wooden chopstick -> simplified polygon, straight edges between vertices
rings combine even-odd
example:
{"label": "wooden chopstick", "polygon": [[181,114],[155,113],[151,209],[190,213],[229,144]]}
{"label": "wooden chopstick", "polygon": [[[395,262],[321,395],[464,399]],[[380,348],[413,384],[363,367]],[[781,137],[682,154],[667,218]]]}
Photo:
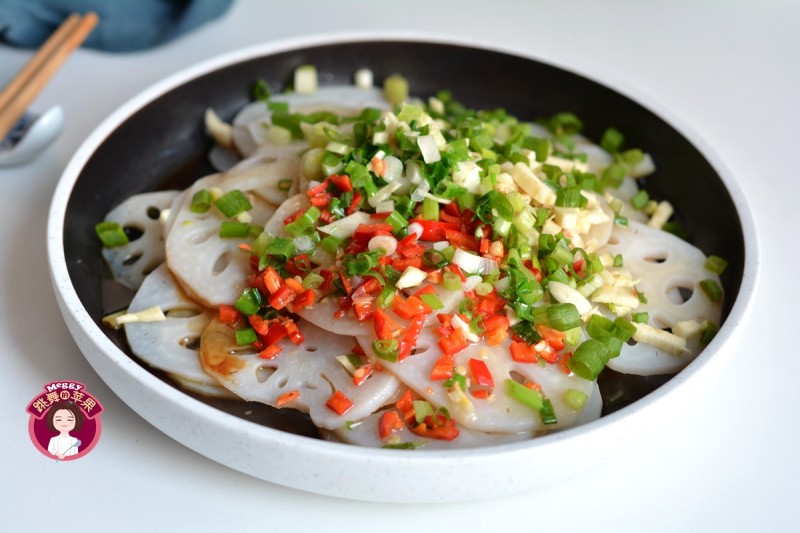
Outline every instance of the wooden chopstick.
{"label": "wooden chopstick", "polygon": [[76,14],[70,15],[46,41],[32,58],[6,87],[0,93],[0,142],[4,138],[25,112],[31,103],[76,48],[80,46],[97,24],[98,18],[95,13],[89,12],[83,16]]}

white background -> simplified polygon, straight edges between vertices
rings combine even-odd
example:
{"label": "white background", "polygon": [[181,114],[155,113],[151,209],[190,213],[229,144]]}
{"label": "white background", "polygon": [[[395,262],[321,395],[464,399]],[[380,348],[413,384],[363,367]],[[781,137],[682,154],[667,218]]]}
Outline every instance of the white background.
{"label": "white background", "polygon": [[[33,104],[38,111],[58,103],[65,108],[68,122],[64,134],[41,158],[26,167],[0,170],[0,401],[4,433],[0,447],[0,513],[4,530],[258,529],[264,531],[408,531],[427,526],[438,530],[735,531],[779,531],[800,529],[800,371],[796,307],[800,299],[797,206],[800,189],[797,167],[800,117],[800,3],[789,1],[636,2],[632,1],[528,2],[341,1],[335,2],[263,2],[238,0],[226,16],[177,41],[147,52],[119,56],[80,49]],[[58,177],[74,151],[94,127],[123,102],[157,80],[205,58],[250,44],[311,33],[392,29],[456,36],[520,50],[633,90],[666,109],[705,140],[738,179],[754,212],[761,245],[761,276],[752,314],[735,354],[705,391],[702,401],[687,411],[681,431],[666,435],[658,447],[633,450],[594,471],[540,491],[474,503],[407,506],[353,502],[307,494],[263,482],[214,463],[161,434],[123,404],[86,363],[66,329],[54,301],[46,264],[45,229],[49,202]],[[80,380],[105,406],[102,438],[95,450],[79,461],[59,464],[42,456],[29,442],[25,406],[46,382],[58,379]],[[0,84],[10,79],[32,53],[0,46]]]}

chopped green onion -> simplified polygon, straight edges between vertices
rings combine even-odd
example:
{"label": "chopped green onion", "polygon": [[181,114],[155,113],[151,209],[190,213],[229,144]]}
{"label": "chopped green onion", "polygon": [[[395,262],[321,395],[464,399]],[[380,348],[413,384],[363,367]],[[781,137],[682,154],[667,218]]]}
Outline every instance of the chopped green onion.
{"label": "chopped green onion", "polygon": [[217,198],[213,203],[227,218],[232,218],[241,213],[252,209],[252,206],[247,197],[241,190],[234,189]]}
{"label": "chopped green onion", "polygon": [[391,303],[394,298],[396,293],[396,289],[390,286],[385,286],[382,290],[377,299],[378,306],[382,309],[386,309]]}
{"label": "chopped green onion", "polygon": [[602,341],[595,339],[589,339],[578,346],[573,355],[568,362],[568,366],[573,373],[582,378],[590,381],[594,381],[603,369],[610,358],[611,354],[608,346]]}
{"label": "chopped green onion", "polygon": [[609,354],[609,358],[613,358],[619,356],[621,352],[623,341],[619,338],[615,336],[604,336],[596,339],[602,343],[608,348]]}
{"label": "chopped green onion", "polygon": [[387,449],[413,450],[426,445],[426,442],[421,442],[417,443],[411,442],[401,442],[399,443],[388,443],[383,445],[382,448]]}
{"label": "chopped green onion", "polygon": [[291,187],[293,183],[294,182],[290,179],[282,179],[278,181],[278,186],[279,190],[284,191],[288,191]]}
{"label": "chopped green onion", "polygon": [[222,238],[240,238],[247,237],[249,234],[250,224],[230,221],[223,221],[220,226],[219,235]]}
{"label": "chopped green onion", "polygon": [[211,205],[211,197],[210,192],[206,189],[201,189],[194,194],[191,201],[190,207],[190,211],[194,213],[202,213],[207,212]]}
{"label": "chopped green onion", "polygon": [[121,225],[115,222],[100,222],[95,227],[95,231],[102,243],[104,247],[110,248],[127,244],[129,240],[124,230]]}
{"label": "chopped green onion", "polygon": [[409,90],[408,81],[402,76],[398,74],[393,74],[385,79],[383,90],[384,96],[388,102],[394,105],[398,105],[404,102],[408,98]]}
{"label": "chopped green onion", "polygon": [[634,166],[641,162],[644,157],[644,153],[639,149],[629,149],[619,155],[620,159],[628,166]]}
{"label": "chopped green onion", "polygon": [[245,345],[249,345],[255,343],[258,339],[257,334],[254,329],[250,327],[246,327],[235,331],[235,336],[237,345],[241,346]]}
{"label": "chopped green onion", "polygon": [[492,293],[494,289],[491,284],[485,282],[481,282],[476,285],[474,289],[476,294],[479,296],[486,296]]}
{"label": "chopped green onion", "polygon": [[626,172],[626,170],[624,166],[617,164],[611,164],[602,172],[601,182],[604,187],[618,188],[622,185]]}
{"label": "chopped green onion", "polygon": [[539,413],[544,404],[544,400],[540,392],[529,388],[522,384],[517,382],[510,378],[505,380],[508,395],[515,400],[535,411]]}
{"label": "chopped green onion", "polygon": [[324,281],[324,279],[321,275],[314,272],[310,272],[303,278],[302,285],[307,289],[311,288],[314,289],[318,288]]}
{"label": "chopped green onion", "polygon": [[271,101],[267,103],[268,109],[273,112],[287,112],[287,114],[289,110],[289,106],[288,102],[281,102]]}
{"label": "chopped green onion", "polygon": [[555,204],[557,207],[574,208],[585,208],[589,200],[581,193],[581,188],[576,186],[564,187],[558,191]]}
{"label": "chopped green onion", "polygon": [[428,220],[434,220],[434,221],[439,219],[439,205],[437,201],[432,198],[426,197],[423,200],[423,219]]}
{"label": "chopped green onion", "polygon": [[253,101],[266,101],[270,98],[271,94],[270,88],[268,84],[265,80],[260,78],[254,84],[252,88],[251,94]]}
{"label": "chopped green onion", "polygon": [[576,411],[581,411],[584,407],[588,399],[588,395],[580,390],[574,389],[568,389],[563,395],[563,399],[565,404],[572,409]]}
{"label": "chopped green onion", "polygon": [[468,209],[474,212],[477,206],[477,202],[476,197],[473,193],[466,192],[458,196],[456,200],[459,206],[462,211]]}
{"label": "chopped green onion", "polygon": [[255,288],[247,288],[242,293],[235,303],[234,307],[246,316],[250,316],[258,312],[263,302],[263,298],[259,290]]}
{"label": "chopped green onion", "polygon": [[650,196],[646,190],[640,190],[635,194],[631,197],[630,201],[634,208],[641,210],[646,207],[650,200]]}
{"label": "chopped green onion", "polygon": [[728,265],[728,261],[720,257],[714,255],[710,255],[707,259],[705,263],[705,268],[709,271],[718,275],[722,274]]}
{"label": "chopped green onion", "polygon": [[463,391],[467,391],[466,377],[463,375],[458,373],[454,373],[451,378],[450,378],[443,383],[446,388],[450,388],[457,383]]}
{"label": "chopped green onion", "polygon": [[329,235],[323,238],[320,244],[323,248],[329,252],[334,253],[343,245],[344,239],[336,237],[332,235]]}
{"label": "chopped green onion", "polygon": [[506,197],[498,191],[491,190],[477,200],[477,209],[476,213],[484,222],[491,222],[498,216],[511,222],[514,218],[514,208]]}
{"label": "chopped green onion", "polygon": [[580,315],[574,304],[570,303],[562,303],[546,306],[548,321],[553,328],[560,331],[565,331],[580,326]]}
{"label": "chopped green onion", "polygon": [[618,152],[624,141],[624,136],[621,132],[611,126],[604,132],[600,142],[602,148],[610,153]]}
{"label": "chopped green onion", "polygon": [[619,268],[623,267],[623,256],[620,254],[616,254],[613,259],[613,266]]}
{"label": "chopped green onion", "polygon": [[531,322],[522,320],[523,321],[518,322],[511,327],[512,330],[529,345],[533,345],[543,339]]}
{"label": "chopped green onion", "polygon": [[390,224],[392,227],[392,231],[395,235],[404,228],[408,227],[409,223],[398,211],[393,211],[385,220],[384,222]]}
{"label": "chopped green onion", "polygon": [[719,330],[718,326],[714,324],[709,322],[707,326],[702,330],[700,337],[700,342],[706,345],[710,343]]}
{"label": "chopped green onion", "polygon": [[292,240],[287,238],[278,238],[273,240],[266,246],[265,251],[266,254],[276,256],[281,256],[287,258],[294,256],[295,248]]}
{"label": "chopped green onion", "polygon": [[551,252],[549,257],[556,261],[559,265],[570,265],[573,263],[574,259],[573,253],[571,252],[565,242],[566,241],[561,240],[557,244]]}
{"label": "chopped green onion", "polygon": [[319,219],[320,212],[319,208],[315,206],[311,206],[304,214],[288,224],[284,226],[285,231],[290,235],[295,237],[305,233],[308,229],[313,227],[315,222]]}
{"label": "chopped green onion", "polygon": [[700,286],[706,294],[713,302],[717,302],[721,301],[723,296],[723,292],[721,288],[715,280],[707,279],[700,282]]}
{"label": "chopped green onion", "polygon": [[426,400],[414,400],[412,403],[416,422],[420,424],[424,422],[426,417],[434,415],[434,410],[432,404]]}
{"label": "chopped green onion", "polygon": [[637,312],[639,313],[635,313],[631,314],[632,322],[641,323],[647,323],[649,320],[649,313],[645,312]]}
{"label": "chopped green onion", "polygon": [[448,271],[443,274],[443,285],[445,290],[452,291],[456,291],[461,289],[462,281],[459,275],[449,271]]}
{"label": "chopped green onion", "polygon": [[614,222],[617,225],[627,226],[628,224],[628,218],[620,215],[615,215]]}
{"label": "chopped green onion", "polygon": [[555,413],[552,403],[549,399],[544,399],[542,406],[539,411],[540,416],[543,424],[548,425],[556,424],[558,422]]}
{"label": "chopped green onion", "polygon": [[434,310],[442,309],[444,306],[436,294],[420,294],[420,299],[429,307]]}
{"label": "chopped green onion", "polygon": [[627,342],[636,332],[636,328],[628,321],[621,317],[617,317],[614,322],[614,329],[613,336],[619,339],[623,342]]}
{"label": "chopped green onion", "polygon": [[397,339],[389,339],[385,340],[379,339],[372,342],[372,348],[376,355],[378,357],[387,361],[393,362],[397,361],[399,351]]}

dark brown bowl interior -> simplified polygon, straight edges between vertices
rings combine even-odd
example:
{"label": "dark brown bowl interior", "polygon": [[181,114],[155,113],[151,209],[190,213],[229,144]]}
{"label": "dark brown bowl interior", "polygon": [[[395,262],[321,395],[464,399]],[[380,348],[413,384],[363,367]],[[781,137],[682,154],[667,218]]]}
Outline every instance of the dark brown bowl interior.
{"label": "dark brown bowl interior", "polygon": [[[186,82],[150,102],[116,128],[92,155],[77,180],[67,208],[64,239],[67,265],[77,293],[90,315],[99,322],[103,315],[118,308],[117,288],[112,285],[93,227],[110,209],[133,194],[153,190],[185,187],[196,179],[212,172],[206,158],[212,143],[204,132],[203,113],[209,106],[228,120],[249,101],[251,84],[263,77],[275,91],[285,87],[295,68],[305,63],[317,66],[321,84],[350,84],[356,68],[369,67],[378,81],[396,72],[408,78],[413,95],[428,96],[441,89],[450,89],[455,98],[471,108],[503,108],[523,120],[531,120],[571,110],[585,122],[585,134],[596,141],[609,125],[625,133],[628,147],[640,147],[652,155],[659,170],[646,180],[646,187],[655,198],[670,200],[677,209],[677,220],[688,230],[693,243],[709,254],[723,256],[731,262],[723,277],[727,313],[737,296],[744,268],[744,240],[739,218],[730,195],[717,172],[695,146],[656,113],[608,87],[554,66],[514,55],[456,45],[380,41],[320,45],[283,52],[236,63]],[[630,399],[642,396],[668,378],[628,380]],[[275,417],[271,412],[261,422],[292,431],[309,434],[307,427],[298,429],[296,419]],[[109,337],[122,349],[127,351],[123,337],[108,331]],[[613,383],[619,376],[611,375],[603,378]],[[230,406],[209,402],[228,410]]]}

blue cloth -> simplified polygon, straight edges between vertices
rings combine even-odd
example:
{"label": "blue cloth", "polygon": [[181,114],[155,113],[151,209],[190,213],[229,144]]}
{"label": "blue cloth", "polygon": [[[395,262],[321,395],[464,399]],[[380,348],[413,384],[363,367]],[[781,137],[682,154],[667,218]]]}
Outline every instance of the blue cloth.
{"label": "blue cloth", "polygon": [[93,11],[99,15],[99,23],[82,46],[113,52],[126,52],[142,50],[162,44],[196,28],[207,22],[224,14],[234,0],[0,0],[0,41],[14,46],[32,48],[39,47],[67,16],[72,12],[82,13]]}

